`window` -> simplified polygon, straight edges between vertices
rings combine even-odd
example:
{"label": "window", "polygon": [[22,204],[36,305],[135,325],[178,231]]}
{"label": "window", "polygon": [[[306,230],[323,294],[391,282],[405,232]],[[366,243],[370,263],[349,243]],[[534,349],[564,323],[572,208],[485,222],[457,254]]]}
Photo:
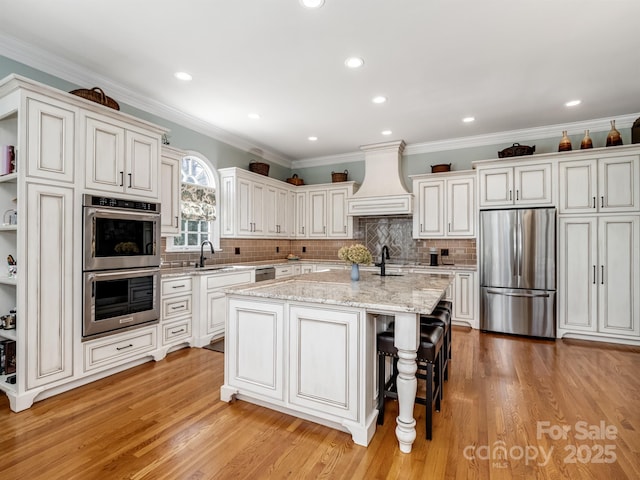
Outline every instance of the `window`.
{"label": "window", "polygon": [[186,156],[182,159],[181,172],[181,198],[182,218],[180,226],[180,235],[167,238],[167,251],[198,251],[202,242],[207,240],[211,241],[215,249],[220,249],[219,223],[217,219],[217,202],[216,198],[218,181],[217,171],[211,163],[201,155],[193,153]]}

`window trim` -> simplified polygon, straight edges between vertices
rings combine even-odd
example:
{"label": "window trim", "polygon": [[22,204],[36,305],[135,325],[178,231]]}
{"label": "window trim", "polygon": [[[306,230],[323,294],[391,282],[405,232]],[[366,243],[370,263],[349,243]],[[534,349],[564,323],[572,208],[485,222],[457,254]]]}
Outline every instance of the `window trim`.
{"label": "window trim", "polygon": [[[216,192],[216,220],[210,222],[210,240],[213,244],[215,253],[221,251],[220,242],[220,190],[220,177],[217,166],[217,159],[211,160],[201,153],[193,150],[187,150],[183,158],[188,157],[194,157],[206,167],[211,174]],[[166,252],[175,253],[188,253],[200,251],[200,245],[196,246],[177,246],[173,245],[173,240],[174,236],[169,236],[166,241]],[[181,168],[180,172],[182,176],[182,158],[181,161]],[[183,221],[180,218],[180,223]]]}

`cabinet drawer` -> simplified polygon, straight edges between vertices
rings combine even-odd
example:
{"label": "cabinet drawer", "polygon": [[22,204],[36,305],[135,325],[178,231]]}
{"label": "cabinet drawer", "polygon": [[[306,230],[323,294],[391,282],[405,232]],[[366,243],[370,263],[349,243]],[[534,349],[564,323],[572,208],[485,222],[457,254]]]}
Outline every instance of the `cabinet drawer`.
{"label": "cabinet drawer", "polygon": [[192,281],[191,277],[180,277],[182,278],[168,279],[162,280],[162,295],[167,296],[186,293],[191,292],[192,288]]}
{"label": "cabinet drawer", "polygon": [[226,286],[252,282],[252,271],[245,271],[231,274],[218,274],[212,275],[207,278],[207,289],[221,288]]}
{"label": "cabinet drawer", "polygon": [[162,326],[162,341],[163,345],[170,344],[191,337],[191,318],[188,318],[167,324]]}
{"label": "cabinet drawer", "polygon": [[154,326],[152,329],[137,330],[127,334],[115,335],[106,339],[101,339],[85,343],[84,346],[84,370],[89,371],[101,368],[112,367],[131,359],[156,349],[156,334],[157,330]]}
{"label": "cabinet drawer", "polygon": [[162,318],[163,320],[171,319],[183,315],[191,315],[192,311],[192,294],[173,297],[163,298],[162,303]]}

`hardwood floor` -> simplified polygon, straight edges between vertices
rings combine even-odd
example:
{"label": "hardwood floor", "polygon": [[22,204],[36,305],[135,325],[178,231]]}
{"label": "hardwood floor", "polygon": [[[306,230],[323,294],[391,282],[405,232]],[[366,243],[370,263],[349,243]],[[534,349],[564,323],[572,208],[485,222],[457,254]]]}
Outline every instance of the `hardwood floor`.
{"label": "hardwood floor", "polygon": [[[203,349],[185,349],[169,354],[163,362],[148,363],[108,378],[40,402],[18,415],[10,411],[6,397],[0,398],[0,479],[99,479],[318,478],[373,479],[377,478],[454,479],[640,479],[640,348],[576,341],[541,341],[489,334],[454,327],[454,351],[442,411],[434,413],[433,441],[424,439],[424,406],[416,405],[418,435],[411,455],[399,453],[395,436],[396,403],[389,401],[385,419],[368,448],[354,445],[348,434],[240,401],[230,404],[219,401],[219,388],[223,380],[223,354]],[[602,425],[609,429],[608,437],[584,438],[585,426],[594,430]]]}

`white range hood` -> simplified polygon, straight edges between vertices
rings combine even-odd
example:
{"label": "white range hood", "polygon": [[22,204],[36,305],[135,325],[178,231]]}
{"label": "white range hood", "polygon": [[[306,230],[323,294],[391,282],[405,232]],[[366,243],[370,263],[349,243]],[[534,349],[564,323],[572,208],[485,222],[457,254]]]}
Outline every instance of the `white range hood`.
{"label": "white range hood", "polygon": [[413,194],[409,193],[404,183],[401,168],[401,159],[405,144],[403,140],[363,146],[360,149],[365,152],[365,175],[363,183],[355,194],[347,202],[349,216],[403,215],[412,214],[413,208]]}

